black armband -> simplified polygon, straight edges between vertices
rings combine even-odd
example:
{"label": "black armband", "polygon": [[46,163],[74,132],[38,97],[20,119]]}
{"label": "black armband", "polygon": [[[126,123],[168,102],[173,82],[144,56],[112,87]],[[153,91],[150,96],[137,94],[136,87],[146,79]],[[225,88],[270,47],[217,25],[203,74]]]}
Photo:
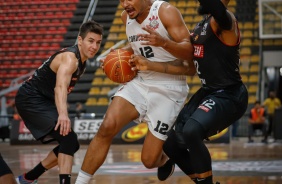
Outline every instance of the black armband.
{"label": "black armband", "polygon": [[219,0],[197,0],[201,3],[200,4],[204,10],[212,15],[220,27],[221,28],[225,30],[230,30],[232,27],[232,18],[230,14],[228,13],[226,8],[223,3]]}

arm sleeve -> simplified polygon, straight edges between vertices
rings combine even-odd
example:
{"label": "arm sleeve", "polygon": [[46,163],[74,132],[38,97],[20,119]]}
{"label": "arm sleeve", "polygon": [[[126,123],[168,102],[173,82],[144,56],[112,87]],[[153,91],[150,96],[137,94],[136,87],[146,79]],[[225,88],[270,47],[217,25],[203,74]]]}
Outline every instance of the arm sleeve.
{"label": "arm sleeve", "polygon": [[223,3],[219,0],[198,0],[203,8],[209,12],[214,18],[220,27],[221,28],[225,30],[230,30],[232,27],[232,20],[231,16],[226,10],[226,8]]}

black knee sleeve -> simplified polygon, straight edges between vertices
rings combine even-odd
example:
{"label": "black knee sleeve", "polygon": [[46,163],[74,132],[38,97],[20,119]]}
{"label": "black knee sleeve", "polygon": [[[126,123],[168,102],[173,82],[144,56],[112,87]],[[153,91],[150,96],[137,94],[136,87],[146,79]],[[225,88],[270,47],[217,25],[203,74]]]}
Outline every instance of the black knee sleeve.
{"label": "black knee sleeve", "polygon": [[181,145],[180,147],[178,143],[177,145],[177,136],[174,130],[171,130],[169,134],[168,133],[168,138],[165,142],[163,146],[163,149],[166,154],[173,162],[177,164],[182,171],[187,175],[191,175],[194,174],[190,157],[189,153],[186,148],[183,149]]}
{"label": "black knee sleeve", "polygon": [[63,153],[68,155],[73,156],[75,152],[79,149],[80,145],[77,138],[77,134],[72,131],[73,132],[71,132],[66,136],[61,136],[63,137],[61,143],[60,141],[60,146],[59,153]]}
{"label": "black knee sleeve", "polygon": [[186,123],[184,127],[183,128],[183,132],[182,132],[184,140],[186,144],[187,145],[188,145],[188,149],[190,147],[189,145],[192,144],[196,144],[203,141],[205,138],[205,131],[201,124],[195,120],[190,118]]}
{"label": "black knee sleeve", "polygon": [[80,146],[77,138],[77,134],[75,132],[71,131],[68,135],[64,136],[60,135],[59,131],[54,131],[50,133],[52,134],[51,135],[59,142],[59,146],[55,147],[53,150],[54,154],[58,156],[58,153],[61,153],[66,154],[72,156],[73,156],[76,151],[78,150]]}
{"label": "black knee sleeve", "polygon": [[210,154],[208,150],[203,141],[205,138],[206,132],[204,128],[200,123],[195,120],[190,118],[186,123],[183,130],[183,137],[184,139],[190,154],[190,158],[193,162],[193,168],[194,172],[199,174],[211,171],[211,159]]}

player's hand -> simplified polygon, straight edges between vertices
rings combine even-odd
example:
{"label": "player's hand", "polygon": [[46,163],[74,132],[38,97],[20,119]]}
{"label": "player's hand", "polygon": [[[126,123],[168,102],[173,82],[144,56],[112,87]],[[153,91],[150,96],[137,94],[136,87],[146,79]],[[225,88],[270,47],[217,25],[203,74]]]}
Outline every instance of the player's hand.
{"label": "player's hand", "polygon": [[58,130],[59,126],[60,128],[60,134],[64,136],[68,135],[69,132],[71,132],[71,122],[68,116],[66,115],[59,115],[57,123],[55,127],[55,131]]}
{"label": "player's hand", "polygon": [[167,39],[163,37],[156,31],[151,27],[147,25],[141,29],[145,30],[150,34],[138,34],[138,40],[142,41],[141,44],[142,45],[150,45],[158,47],[164,47],[166,44]]}
{"label": "player's hand", "polygon": [[100,66],[102,69],[104,73],[104,61],[105,59],[104,58],[99,60],[100,64]]}
{"label": "player's hand", "polygon": [[132,66],[132,70],[148,70],[148,66],[150,63],[151,62],[144,57],[140,55],[132,55],[130,59],[129,60],[130,65]]}

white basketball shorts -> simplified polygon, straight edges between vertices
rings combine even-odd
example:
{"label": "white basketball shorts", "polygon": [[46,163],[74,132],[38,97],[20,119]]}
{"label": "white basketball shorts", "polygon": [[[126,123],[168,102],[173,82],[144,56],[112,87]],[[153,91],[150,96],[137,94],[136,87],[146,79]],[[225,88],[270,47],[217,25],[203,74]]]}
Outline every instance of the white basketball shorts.
{"label": "white basketball shorts", "polygon": [[186,83],[169,84],[147,83],[138,79],[135,79],[131,81],[120,87],[120,89],[116,92],[114,96],[119,96],[125,99],[134,105],[136,109],[140,114],[139,118],[135,120],[136,123],[147,122],[149,130],[153,135],[159,139],[163,140],[167,140],[167,132],[172,128],[177,117],[184,104],[187,97],[189,88]]}

